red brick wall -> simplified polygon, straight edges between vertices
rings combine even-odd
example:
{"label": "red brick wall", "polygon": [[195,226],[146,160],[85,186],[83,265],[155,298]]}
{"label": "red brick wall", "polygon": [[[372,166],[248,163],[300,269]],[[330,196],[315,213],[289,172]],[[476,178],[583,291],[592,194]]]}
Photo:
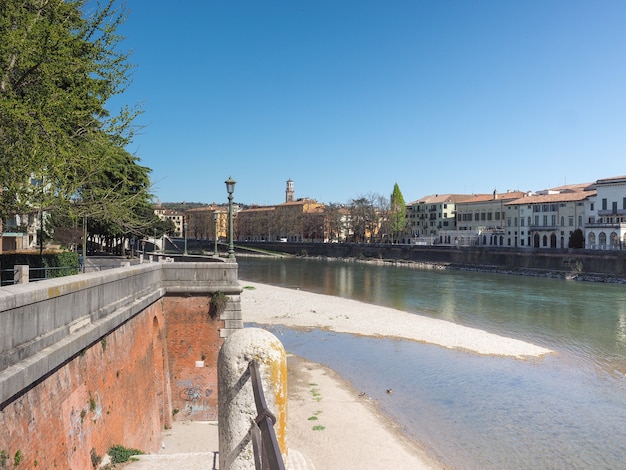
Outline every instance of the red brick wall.
{"label": "red brick wall", "polygon": [[217,420],[217,359],[223,340],[219,335],[219,329],[224,327],[223,320],[211,318],[209,314],[209,295],[205,296],[175,297],[165,296],[164,301],[164,308],[167,324],[167,343],[172,401],[172,410],[178,410],[174,418],[178,420],[188,419],[197,420]]}
{"label": "red brick wall", "polygon": [[9,457],[5,468],[12,468],[15,455],[18,451],[23,457],[18,469],[92,469],[91,451],[102,457],[112,445],[118,444],[148,452],[159,450],[162,429],[171,423],[171,404],[169,390],[168,357],[163,348],[165,342],[162,302],[158,301],[89,348],[0,410],[0,451],[4,451]]}

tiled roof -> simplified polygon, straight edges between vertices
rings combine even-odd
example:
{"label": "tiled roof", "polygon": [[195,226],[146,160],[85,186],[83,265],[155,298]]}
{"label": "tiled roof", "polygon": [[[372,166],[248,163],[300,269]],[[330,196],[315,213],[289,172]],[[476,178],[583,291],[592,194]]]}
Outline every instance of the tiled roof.
{"label": "tiled roof", "polygon": [[600,179],[596,181],[597,184],[618,183],[626,182],[626,175],[622,176],[618,176],[609,178]]}
{"label": "tiled roof", "polygon": [[406,204],[409,205],[426,204],[449,203],[455,203],[467,200],[476,195],[462,194],[436,194],[434,195],[430,195],[416,201]]}
{"label": "tiled roof", "polygon": [[590,191],[568,192],[558,194],[542,195],[534,195],[514,200],[510,202],[506,203],[506,205],[540,204],[545,203],[567,202],[580,201],[596,195],[595,189]]}
{"label": "tiled roof", "polygon": [[553,191],[557,191],[561,193],[566,192],[574,192],[590,190],[593,184],[594,183],[580,183],[576,184],[565,185],[549,189]]}

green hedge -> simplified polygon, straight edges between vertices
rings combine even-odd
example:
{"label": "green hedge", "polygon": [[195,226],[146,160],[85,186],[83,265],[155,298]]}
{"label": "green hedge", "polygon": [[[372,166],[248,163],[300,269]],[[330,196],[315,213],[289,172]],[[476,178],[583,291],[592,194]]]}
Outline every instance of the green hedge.
{"label": "green hedge", "polygon": [[75,252],[44,252],[41,256],[37,253],[9,253],[0,255],[0,265],[2,285],[9,284],[13,282],[13,269],[15,265],[28,265],[31,269],[30,279],[36,279],[60,277],[76,274],[79,272],[79,255]]}

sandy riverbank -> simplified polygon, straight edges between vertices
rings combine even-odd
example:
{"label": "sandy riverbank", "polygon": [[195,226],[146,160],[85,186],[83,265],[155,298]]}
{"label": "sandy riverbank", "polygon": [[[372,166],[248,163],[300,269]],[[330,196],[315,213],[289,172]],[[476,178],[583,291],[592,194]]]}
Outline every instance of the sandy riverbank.
{"label": "sandy riverbank", "polygon": [[454,349],[464,350],[480,354],[526,358],[538,357],[553,352],[548,349],[522,341],[493,334],[477,329],[463,326],[450,322],[413,314],[390,308],[332,296],[311,293],[299,290],[283,288],[243,280],[239,283],[244,287],[241,298],[244,321],[267,325],[279,324],[294,328],[316,328],[332,330],[336,332],[407,339]]}

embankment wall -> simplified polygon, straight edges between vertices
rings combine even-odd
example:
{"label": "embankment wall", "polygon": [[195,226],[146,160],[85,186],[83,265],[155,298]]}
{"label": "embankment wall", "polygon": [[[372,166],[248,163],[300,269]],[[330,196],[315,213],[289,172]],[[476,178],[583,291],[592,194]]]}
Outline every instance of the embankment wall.
{"label": "embankment wall", "polygon": [[511,248],[497,248],[429,246],[356,244],[288,243],[238,243],[242,247],[250,247],[297,255],[305,252],[309,256],[318,256],[344,258],[367,258],[400,260],[447,265],[458,267],[491,267],[503,269],[558,271],[623,277],[626,276],[626,251],[568,250],[544,250],[532,249],[522,250]]}
{"label": "embankment wall", "polygon": [[[114,445],[137,448],[147,452],[159,449],[161,430],[175,419],[173,409],[189,419],[211,419],[217,415],[217,355],[225,336],[242,325],[236,263],[153,263],[8,287],[0,289],[0,450],[7,457],[3,468],[11,468],[20,460],[18,468],[89,468]],[[222,314],[211,316],[209,307],[211,296],[218,290],[228,295],[228,302]]]}

